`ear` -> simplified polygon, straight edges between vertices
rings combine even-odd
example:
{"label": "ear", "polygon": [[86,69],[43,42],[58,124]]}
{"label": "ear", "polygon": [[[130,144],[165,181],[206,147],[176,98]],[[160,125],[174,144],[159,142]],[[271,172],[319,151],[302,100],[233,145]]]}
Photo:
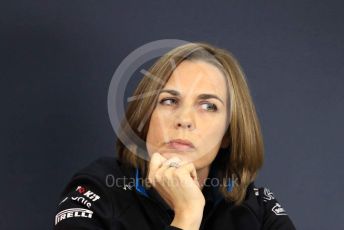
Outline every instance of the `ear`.
{"label": "ear", "polygon": [[230,144],[230,140],[229,136],[225,134],[222,140],[221,144],[221,148],[228,148]]}

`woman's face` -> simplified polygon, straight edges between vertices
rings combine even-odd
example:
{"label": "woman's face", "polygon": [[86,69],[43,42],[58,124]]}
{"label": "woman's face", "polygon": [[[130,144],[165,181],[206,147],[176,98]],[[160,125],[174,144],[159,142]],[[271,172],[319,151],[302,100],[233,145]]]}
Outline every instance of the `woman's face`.
{"label": "woman's face", "polygon": [[[158,102],[152,114],[146,141],[149,158],[153,153],[158,152],[167,159],[176,156],[187,162],[193,162],[196,168],[199,169],[209,166],[215,157],[219,149],[226,130],[227,108],[227,97],[225,77],[219,69],[213,65],[202,61],[192,61],[186,60],[179,64],[158,96]],[[186,145],[175,139],[179,139],[190,142]]]}

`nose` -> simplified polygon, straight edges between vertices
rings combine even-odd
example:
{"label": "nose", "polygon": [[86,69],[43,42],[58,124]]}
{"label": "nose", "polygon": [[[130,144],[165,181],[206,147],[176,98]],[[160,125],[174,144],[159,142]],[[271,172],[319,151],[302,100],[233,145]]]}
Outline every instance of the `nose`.
{"label": "nose", "polygon": [[193,123],[192,117],[192,113],[191,111],[187,111],[190,109],[185,109],[179,113],[179,117],[178,115],[175,122],[175,127],[178,128],[186,128],[192,130],[195,128],[194,121]]}
{"label": "nose", "polygon": [[191,129],[192,128],[192,124],[190,122],[186,123],[187,122],[183,123],[185,122],[178,122],[177,125],[177,127],[179,127]]}

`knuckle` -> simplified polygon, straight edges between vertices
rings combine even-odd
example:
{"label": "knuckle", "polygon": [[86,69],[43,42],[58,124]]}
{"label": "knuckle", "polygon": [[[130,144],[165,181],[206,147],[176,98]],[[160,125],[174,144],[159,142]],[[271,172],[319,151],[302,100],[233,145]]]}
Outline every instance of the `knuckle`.
{"label": "knuckle", "polygon": [[155,158],[159,156],[160,154],[158,152],[154,152],[152,155],[152,158]]}
{"label": "knuckle", "polygon": [[190,162],[186,164],[190,167],[194,166],[195,165],[191,162]]}
{"label": "knuckle", "polygon": [[162,176],[159,174],[155,174],[154,177],[154,181],[160,182],[162,180]]}
{"label": "knuckle", "polygon": [[195,167],[193,163],[189,163],[188,162],[187,167],[191,169],[195,169]]}
{"label": "knuckle", "polygon": [[171,175],[170,170],[165,170],[163,173],[163,178],[166,179],[170,178],[170,173]]}
{"label": "knuckle", "polygon": [[183,176],[183,169],[177,169],[176,171],[175,169],[173,176],[174,174],[174,177],[178,178],[182,178]]}
{"label": "knuckle", "polygon": [[162,156],[157,152],[156,152],[152,154],[151,159],[152,162],[158,163],[162,160]]}
{"label": "knuckle", "polygon": [[172,171],[171,174],[173,177],[178,177],[179,175],[179,171],[180,170],[176,169]]}
{"label": "knuckle", "polygon": [[157,157],[157,153],[153,153],[151,157],[151,162],[154,162],[155,161]]}

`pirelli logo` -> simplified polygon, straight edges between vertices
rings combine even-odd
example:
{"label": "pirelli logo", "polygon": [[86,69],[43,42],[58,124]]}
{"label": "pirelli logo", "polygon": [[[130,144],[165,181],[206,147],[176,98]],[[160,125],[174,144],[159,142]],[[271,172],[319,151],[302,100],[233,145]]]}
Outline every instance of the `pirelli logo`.
{"label": "pirelli logo", "polygon": [[55,220],[55,225],[56,225],[61,221],[65,219],[76,217],[91,218],[92,218],[93,212],[93,211],[87,209],[79,208],[70,208],[72,209],[67,209],[60,212],[56,215]]}

